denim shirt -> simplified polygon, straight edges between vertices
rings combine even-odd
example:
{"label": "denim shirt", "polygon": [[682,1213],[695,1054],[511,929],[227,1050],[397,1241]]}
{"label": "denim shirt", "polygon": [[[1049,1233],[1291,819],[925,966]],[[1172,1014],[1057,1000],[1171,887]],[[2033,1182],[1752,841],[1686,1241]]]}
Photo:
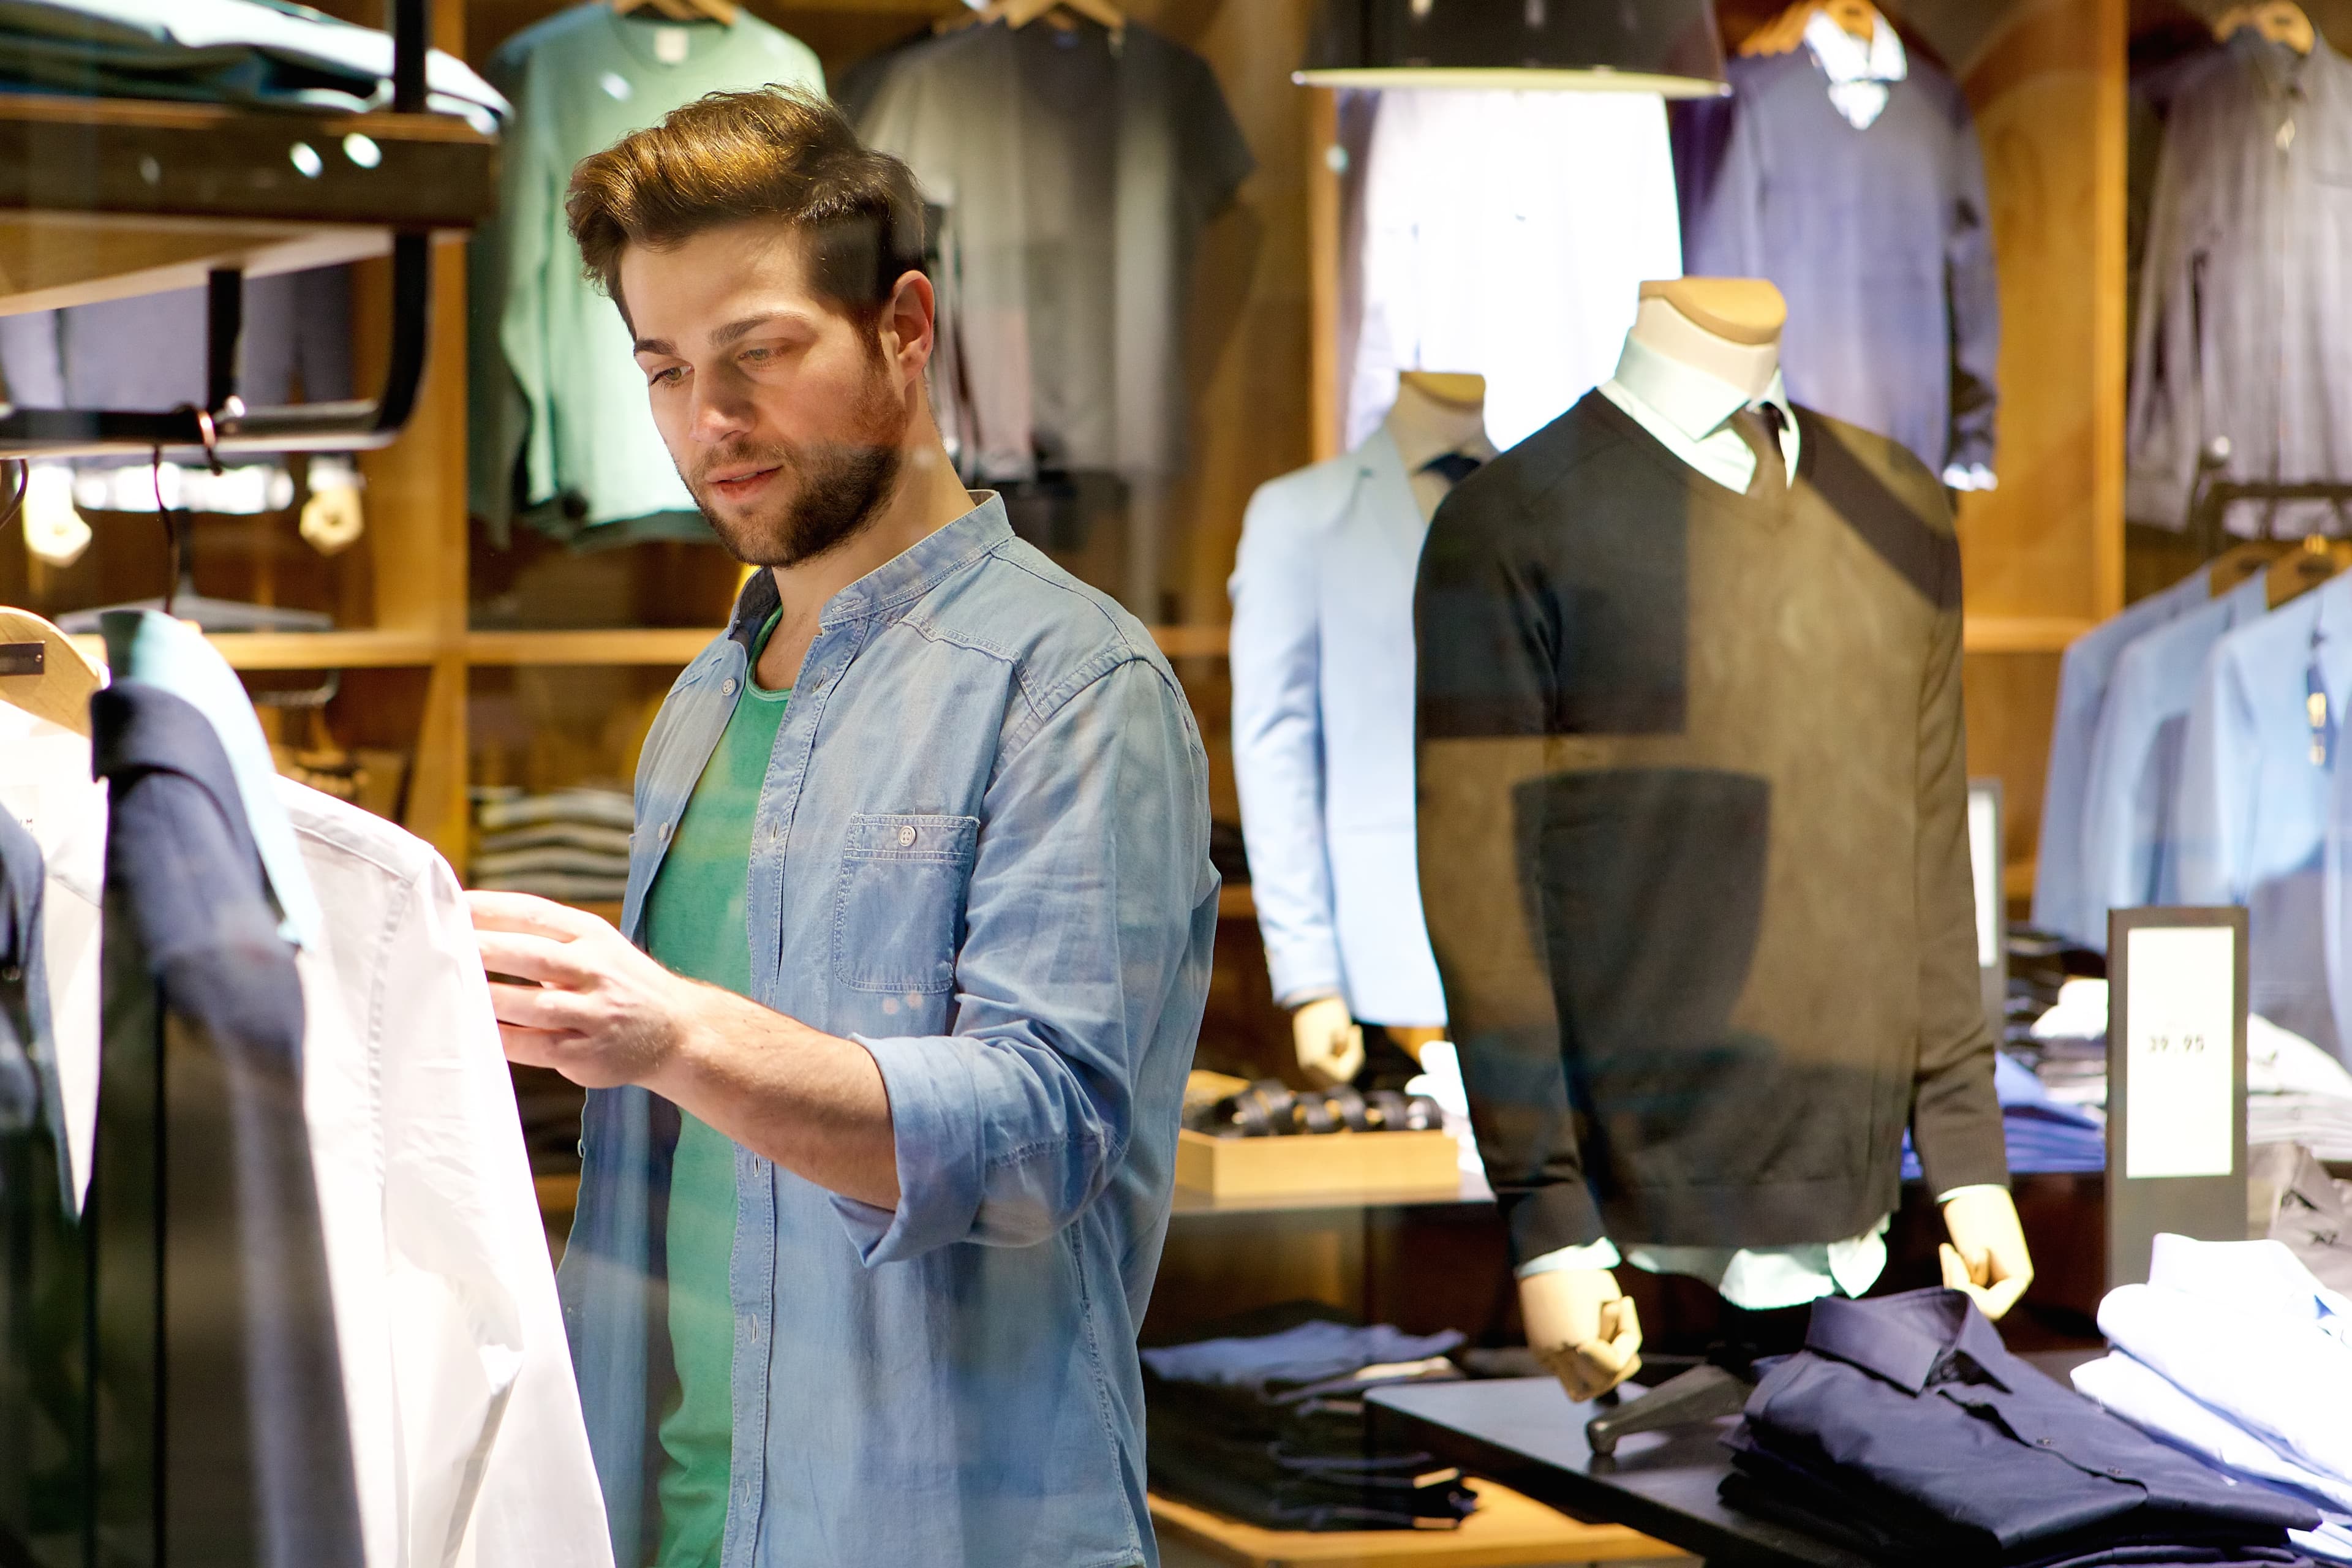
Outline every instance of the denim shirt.
{"label": "denim shirt", "polygon": [[[753,999],[869,1049],[889,1093],[901,1199],[893,1212],[833,1194],[746,1149],[737,1151],[733,1454],[722,1565],[953,1563],[1121,1568],[1155,1560],[1146,1508],[1138,1331],[1166,1231],[1181,1092],[1206,997],[1219,879],[1209,865],[1205,755],[1184,694],[1139,624],[1014,537],[992,498],[834,597],[798,677],[753,825],[748,911]],[[561,1273],[566,1318],[618,1562],[642,1563],[658,1532],[652,1433],[673,1388],[661,1308],[663,1209],[677,1113],[640,1087],[589,1096],[581,1204]],[[749,643],[777,601],[771,576],[749,581],[730,626],[679,676],[642,751],[624,930],[640,942],[646,889],[746,679]]]}

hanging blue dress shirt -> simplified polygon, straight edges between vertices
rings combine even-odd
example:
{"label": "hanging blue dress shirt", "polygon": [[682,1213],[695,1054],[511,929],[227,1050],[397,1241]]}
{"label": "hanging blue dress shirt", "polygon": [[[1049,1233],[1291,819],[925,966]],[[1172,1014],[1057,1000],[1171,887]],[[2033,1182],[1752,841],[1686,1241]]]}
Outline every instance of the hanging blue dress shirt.
{"label": "hanging blue dress shirt", "polygon": [[2250,1009],[2340,1056],[2342,1052],[2327,994],[2322,851],[2329,809],[2333,745],[2315,740],[2312,698],[2315,682],[2326,699],[2325,728],[2334,728],[2352,684],[2352,576],[2339,576],[2221,639],[2207,662],[2188,719],[2180,787],[2172,821],[2176,864],[2171,901],[2195,905],[2243,904],[2250,910]]}
{"label": "hanging blue dress shirt", "polygon": [[2264,580],[2259,573],[2217,598],[2210,599],[2137,637],[2117,657],[2088,754],[2083,792],[2078,850],[2079,923],[2063,933],[2096,950],[2105,950],[2107,911],[2169,901],[2175,881],[2169,832],[2179,784],[2187,719],[2207,658],[2221,637],[2267,614]]}
{"label": "hanging blue dress shirt", "polygon": [[2032,919],[2036,926],[2094,948],[2104,948],[2105,911],[2085,873],[2081,847],[2087,831],[2088,776],[2095,737],[2100,729],[2120,656],[2141,637],[2210,603],[2210,570],[2200,568],[2172,586],[2142,599],[2073,640],[2063,653],[2042,807]]}

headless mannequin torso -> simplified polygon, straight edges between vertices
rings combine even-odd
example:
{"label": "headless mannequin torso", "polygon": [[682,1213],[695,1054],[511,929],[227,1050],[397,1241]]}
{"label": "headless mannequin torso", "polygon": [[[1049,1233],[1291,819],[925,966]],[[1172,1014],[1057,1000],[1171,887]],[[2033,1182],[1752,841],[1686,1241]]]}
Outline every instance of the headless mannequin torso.
{"label": "headless mannequin torso", "polygon": [[[1762,279],[1687,279],[1645,283],[1631,338],[1651,351],[1740,390],[1750,403],[1765,395],[1779,370],[1779,345],[1788,307],[1776,287]],[[1608,1268],[1566,1268],[1530,1275],[1519,1281],[1520,1300],[1530,1347],[1577,1400],[1591,1399],[1638,1370],[1641,1336],[1637,1315]],[[2011,1195],[2002,1187],[1960,1188],[1942,1207],[1949,1240],[1939,1248],[1944,1284],[1968,1292],[1989,1316],[1998,1320],[2017,1300],[2033,1274]]]}

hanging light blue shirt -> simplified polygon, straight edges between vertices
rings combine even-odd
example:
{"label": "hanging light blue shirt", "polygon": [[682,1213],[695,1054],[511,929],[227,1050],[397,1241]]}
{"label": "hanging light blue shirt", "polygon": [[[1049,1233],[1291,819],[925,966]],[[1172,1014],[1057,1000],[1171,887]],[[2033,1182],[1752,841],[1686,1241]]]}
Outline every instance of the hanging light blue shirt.
{"label": "hanging light blue shirt", "polygon": [[[2172,901],[2177,879],[2169,836],[2179,786],[2187,719],[2207,658],[2224,635],[2259,620],[2267,611],[2263,574],[2257,573],[2218,598],[2208,599],[2132,641],[2116,659],[2088,751],[2082,796],[2075,924],[2048,927],[2098,951],[2105,950],[2108,911]],[[2041,877],[2052,875],[2052,861],[2044,858]],[[2045,815],[2044,855],[2052,854]]]}
{"label": "hanging light blue shirt", "polygon": [[2172,586],[2139,600],[2070,642],[2063,654],[2041,811],[2032,920],[2036,926],[2093,948],[2105,949],[2105,910],[2088,866],[2086,846],[2095,826],[2085,803],[2102,798],[2091,792],[2092,756],[2121,656],[2141,638],[2210,602],[2210,569],[2200,568]]}
{"label": "hanging light blue shirt", "polygon": [[[1206,997],[1219,881],[1209,862],[1206,760],[1187,700],[1140,625],[1017,539],[992,498],[833,597],[798,676],[752,822],[747,914],[751,999],[867,1048],[888,1091],[901,1199],[891,1212],[831,1194],[746,1149],[736,1151],[731,1456],[720,1568],[824,1563],[1128,1568],[1154,1560],[1145,1495],[1142,1390],[1135,1342],[1168,1223],[1181,1094]],[[584,1116],[582,1198],[559,1281],[617,1561],[639,1563],[657,1526],[654,1427],[671,1384],[661,1306],[663,1215],[677,1110],[635,1087],[592,1092]],[[640,941],[646,890],[746,681],[749,642],[778,603],[772,577],[751,576],[730,626],[678,677],[641,753],[624,931]]]}
{"label": "hanging light blue shirt", "polygon": [[2344,700],[2352,690],[2352,576],[2339,576],[2221,639],[2206,663],[2187,722],[2180,788],[2172,823],[2176,870],[2171,901],[2193,905],[2246,905],[2250,912],[2250,1010],[2342,1056],[2327,993],[2323,854],[2335,756],[2314,760],[2315,733],[2308,700],[2314,670],[2326,698],[2328,727],[2341,730]]}

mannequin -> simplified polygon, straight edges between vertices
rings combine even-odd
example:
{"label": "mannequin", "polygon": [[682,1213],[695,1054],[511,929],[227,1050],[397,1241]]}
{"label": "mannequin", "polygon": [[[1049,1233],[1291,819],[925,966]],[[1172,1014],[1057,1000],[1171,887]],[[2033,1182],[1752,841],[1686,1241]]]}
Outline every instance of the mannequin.
{"label": "mannequin", "polygon": [[[1486,381],[1476,374],[1414,370],[1400,374],[1398,396],[1382,426],[1402,451],[1465,452],[1483,457],[1492,453],[1484,431]],[[1312,1082],[1328,1085],[1351,1081],[1365,1065],[1363,1033],[1345,997],[1335,994],[1305,1001],[1294,1008],[1292,1021],[1297,1062]],[[1425,525],[1453,484],[1441,474],[1421,468],[1408,478],[1414,501]],[[1391,1037],[1417,1059],[1423,1045],[1443,1037],[1442,1026],[1391,1026]]]}
{"label": "mannequin", "polygon": [[1412,837],[1412,570],[1428,522],[1464,469],[1494,456],[1485,433],[1486,384],[1480,375],[1408,371],[1382,426],[1354,452],[1269,482],[1252,499],[1234,579],[1234,767],[1276,999],[1291,1011],[1295,1059],[1307,1081],[1323,1086],[1354,1079],[1367,1060],[1361,1021],[1379,1024],[1409,1054],[1443,1035],[1443,995],[1422,921]]}
{"label": "mannequin", "polygon": [[[1779,344],[1788,309],[1779,290],[1767,280],[1740,279],[1685,279],[1644,284],[1632,342],[1738,390],[1752,405],[1772,387],[1779,371]],[[1531,1349],[1577,1400],[1591,1399],[1638,1370],[1641,1331],[1637,1315],[1609,1268],[1570,1267],[1528,1275],[1519,1281],[1519,1300]],[[1948,1240],[1938,1249],[1944,1283],[1969,1295],[1990,1318],[1998,1319],[2012,1307],[2032,1278],[2032,1267],[2013,1203],[2006,1189],[1988,1184],[1957,1188],[1942,1206]]]}

